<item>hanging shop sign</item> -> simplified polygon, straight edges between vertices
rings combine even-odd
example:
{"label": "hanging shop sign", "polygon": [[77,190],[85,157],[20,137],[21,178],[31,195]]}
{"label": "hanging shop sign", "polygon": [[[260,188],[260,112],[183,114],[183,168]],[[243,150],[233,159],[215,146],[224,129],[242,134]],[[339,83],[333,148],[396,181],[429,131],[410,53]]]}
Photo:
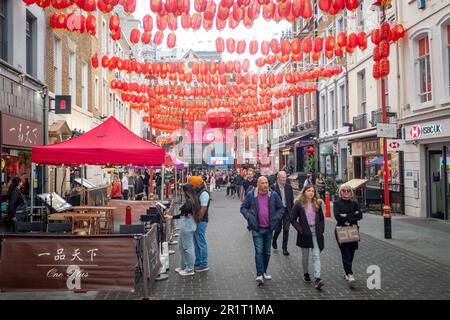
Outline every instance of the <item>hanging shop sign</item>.
{"label": "hanging shop sign", "polygon": [[371,140],[358,142],[354,142],[351,144],[352,152],[352,156],[367,156],[380,155],[381,153],[381,144],[379,143],[379,139],[375,139]]}
{"label": "hanging shop sign", "polygon": [[387,142],[387,151],[390,152],[395,152],[404,151],[404,147],[405,141],[401,139],[387,139],[386,144]]}
{"label": "hanging shop sign", "polygon": [[450,137],[450,119],[446,119],[444,120],[440,120],[429,122],[411,125],[409,126],[405,126],[404,132],[405,140],[407,141],[422,140],[443,137]]}
{"label": "hanging shop sign", "polygon": [[394,124],[381,123],[377,124],[377,137],[380,138],[396,138],[397,136],[397,125],[395,124]]}
{"label": "hanging shop sign", "polygon": [[41,123],[34,122],[11,116],[6,114],[2,114],[2,144],[6,145],[17,146],[24,146],[29,147],[43,145],[43,132]]}

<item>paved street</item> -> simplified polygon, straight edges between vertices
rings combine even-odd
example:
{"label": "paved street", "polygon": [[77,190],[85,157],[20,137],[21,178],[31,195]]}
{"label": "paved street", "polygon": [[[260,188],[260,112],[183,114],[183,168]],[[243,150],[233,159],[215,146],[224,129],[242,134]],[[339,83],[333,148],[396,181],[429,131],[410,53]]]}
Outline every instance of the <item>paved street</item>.
{"label": "paved street", "polygon": [[[209,255],[210,271],[197,274],[192,277],[181,277],[173,271],[178,265],[179,260],[178,247],[175,254],[171,255],[169,280],[161,282],[156,282],[151,291],[151,299],[239,299],[261,300],[294,299],[450,299],[450,265],[446,265],[375,238],[364,233],[355,258],[354,270],[357,281],[356,289],[350,290],[343,279],[343,272],[338,248],[333,233],[334,221],[327,221],[325,247],[321,257],[322,267],[322,276],[326,283],[322,291],[318,291],[303,282],[302,277],[300,249],[295,246],[296,232],[291,228],[289,245],[290,257],[283,256],[280,249],[273,251],[268,271],[273,277],[273,281],[267,281],[263,287],[257,287],[255,280],[255,272],[254,251],[251,233],[247,231],[245,222],[239,211],[239,200],[227,198],[223,190],[214,193],[207,234],[209,246]],[[370,275],[366,273],[367,267],[374,265],[381,267],[381,290],[369,290],[366,285],[366,280]],[[139,291],[131,295],[112,293],[100,293],[96,299],[139,298]],[[446,246],[439,250],[448,251],[450,243]],[[278,245],[281,249],[281,234]],[[446,237],[450,241],[450,234]],[[374,220],[369,217],[369,222]],[[378,227],[383,228],[381,223]]]}
{"label": "paved street", "polygon": [[[443,239],[450,240],[447,224],[438,224],[441,247],[433,250],[436,257],[439,250],[443,253],[443,259],[432,259],[418,252],[405,249],[405,245],[411,232],[422,232],[422,238],[430,231],[430,227],[426,228],[398,220],[393,221],[394,240],[385,240],[377,239],[382,233],[382,220],[376,216],[367,214],[361,223],[362,239],[355,258],[354,270],[357,281],[356,289],[350,290],[343,279],[343,272],[338,248],[333,235],[334,221],[328,220],[326,225],[325,248],[321,255],[322,275],[326,283],[322,291],[315,290],[312,285],[305,284],[302,280],[301,260],[300,249],[295,246],[296,233],[292,227],[289,244],[290,257],[283,256],[281,250],[273,250],[268,272],[273,276],[273,280],[267,281],[264,286],[258,287],[255,281],[255,272],[254,251],[251,233],[247,231],[245,222],[239,211],[238,199],[226,197],[223,190],[214,192],[207,235],[209,246],[209,255],[210,271],[197,274],[192,277],[181,277],[173,270],[178,267],[179,259],[178,246],[172,246],[176,253],[170,256],[170,276],[168,280],[154,283],[151,289],[151,299],[161,299],[165,300],[182,299],[194,300],[223,299],[277,300],[284,299],[450,299],[450,263],[445,263],[450,243],[445,244]],[[0,299],[139,299],[143,297],[142,282],[138,283],[136,293],[92,292],[85,294],[61,293],[0,293]],[[368,277],[367,268],[372,265],[380,266],[381,272],[381,290],[368,290],[366,283]],[[281,234],[278,245],[281,249]],[[401,240],[405,234],[407,240]],[[412,231],[407,231],[410,224]]]}

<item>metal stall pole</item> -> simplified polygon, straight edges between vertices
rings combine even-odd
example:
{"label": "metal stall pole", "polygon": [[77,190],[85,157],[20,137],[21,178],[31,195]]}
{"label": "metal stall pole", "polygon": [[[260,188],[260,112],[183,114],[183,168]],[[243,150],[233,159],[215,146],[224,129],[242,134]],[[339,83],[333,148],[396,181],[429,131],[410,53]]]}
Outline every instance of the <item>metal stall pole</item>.
{"label": "metal stall pole", "polygon": [[162,174],[161,190],[161,194],[160,201],[162,202],[164,199],[164,193],[165,177],[165,168],[164,163],[161,167],[161,172],[162,170],[161,176]]}

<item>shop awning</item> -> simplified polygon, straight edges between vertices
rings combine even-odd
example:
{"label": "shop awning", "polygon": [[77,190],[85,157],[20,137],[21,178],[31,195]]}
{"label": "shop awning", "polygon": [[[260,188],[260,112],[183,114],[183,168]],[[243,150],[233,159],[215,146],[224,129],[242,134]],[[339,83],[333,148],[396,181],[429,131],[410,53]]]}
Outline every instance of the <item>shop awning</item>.
{"label": "shop awning", "polygon": [[375,128],[370,128],[370,129],[363,131],[352,133],[340,136],[338,139],[340,141],[344,140],[348,141],[353,140],[367,138],[372,137],[376,137],[377,133],[377,129]]}
{"label": "shop awning", "polygon": [[383,165],[384,159],[382,156],[379,156],[375,157],[368,161],[367,166],[372,166]]}
{"label": "shop awning", "polygon": [[39,164],[49,164],[58,165],[62,164],[71,165],[78,165],[82,164],[95,165],[160,165],[164,163],[165,152],[163,148],[156,145],[136,135],[113,117],[109,117],[106,121],[84,134],[75,138],[51,145],[32,147],[32,162]]}

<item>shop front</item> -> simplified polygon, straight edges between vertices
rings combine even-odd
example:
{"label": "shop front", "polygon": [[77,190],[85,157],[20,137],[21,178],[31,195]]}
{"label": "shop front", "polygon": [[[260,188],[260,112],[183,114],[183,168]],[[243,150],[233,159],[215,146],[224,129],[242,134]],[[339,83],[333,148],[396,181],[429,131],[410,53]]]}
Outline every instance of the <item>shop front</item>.
{"label": "shop front", "polygon": [[[381,209],[383,201],[384,178],[383,140],[375,137],[359,141],[352,141],[351,143],[353,170],[353,177],[356,179],[364,179],[368,180],[366,186],[365,204],[374,209]],[[393,212],[398,213],[404,213],[403,196],[403,184],[402,180],[403,172],[403,156],[401,152],[388,152],[388,167],[390,168],[389,191],[390,202]]]}
{"label": "shop front", "polygon": [[[6,114],[1,114],[1,124],[2,128],[1,133],[1,170],[2,194],[2,212],[6,211],[6,195],[8,182],[13,178],[17,176],[23,179],[25,183],[23,190],[28,199],[31,193],[31,181],[42,181],[36,176],[31,180],[31,146],[43,145],[43,132],[41,123],[26,120]],[[34,182],[35,195],[38,190],[38,184]]]}
{"label": "shop front", "polygon": [[337,141],[331,141],[333,142],[320,143],[320,153],[321,159],[320,163],[321,167],[320,170],[324,175],[328,177],[337,178],[340,170],[339,165],[339,151]]}
{"label": "shop front", "polygon": [[[407,125],[404,128],[405,146],[411,155],[411,159],[418,159],[417,163],[414,162],[405,164],[405,187],[412,190],[405,200],[408,204],[409,199],[413,203],[418,200],[421,203],[426,203],[425,209],[421,206],[418,213],[411,207],[411,215],[416,215],[425,216],[422,212],[426,212],[426,217],[444,220],[449,220],[450,210],[450,118]],[[427,186],[421,189],[420,186]]]}

